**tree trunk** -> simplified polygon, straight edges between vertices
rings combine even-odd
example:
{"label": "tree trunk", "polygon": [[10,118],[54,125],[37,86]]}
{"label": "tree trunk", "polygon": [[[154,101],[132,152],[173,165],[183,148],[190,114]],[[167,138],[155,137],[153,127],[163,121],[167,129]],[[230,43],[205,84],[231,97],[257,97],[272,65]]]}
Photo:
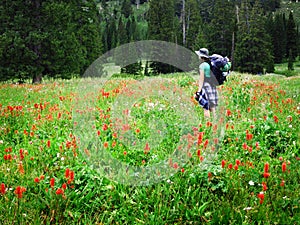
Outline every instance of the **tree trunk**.
{"label": "tree trunk", "polygon": [[182,0],[182,21],[183,37],[183,44],[185,47],[186,41],[186,26],[185,11],[185,0]]}
{"label": "tree trunk", "polygon": [[32,84],[38,84],[42,83],[42,73],[34,75],[32,80]]}

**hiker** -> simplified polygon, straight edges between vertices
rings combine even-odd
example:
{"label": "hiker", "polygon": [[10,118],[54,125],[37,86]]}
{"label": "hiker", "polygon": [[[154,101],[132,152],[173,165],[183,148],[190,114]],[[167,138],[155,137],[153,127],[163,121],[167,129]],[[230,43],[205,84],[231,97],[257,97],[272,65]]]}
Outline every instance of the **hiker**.
{"label": "hiker", "polygon": [[216,86],[212,81],[211,76],[211,69],[209,53],[208,49],[204,48],[202,48],[198,51],[194,51],[199,57],[200,61],[199,72],[200,76],[199,81],[198,91],[196,92],[195,97],[204,110],[204,115],[206,118],[210,117],[210,113],[211,113],[215,116],[216,112],[216,108],[218,104],[218,96]]}

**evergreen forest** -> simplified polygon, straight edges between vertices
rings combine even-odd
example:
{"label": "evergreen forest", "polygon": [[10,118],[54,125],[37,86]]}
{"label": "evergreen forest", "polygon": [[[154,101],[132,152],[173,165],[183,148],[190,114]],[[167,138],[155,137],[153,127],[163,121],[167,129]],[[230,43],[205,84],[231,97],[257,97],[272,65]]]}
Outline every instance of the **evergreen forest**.
{"label": "evergreen forest", "polygon": [[[102,54],[123,44],[143,40],[159,40],[178,44],[194,51],[202,47],[208,48],[211,53],[217,53],[229,57],[233,65],[233,70],[255,74],[270,73],[274,72],[274,65],[278,63],[289,62],[289,69],[293,71],[293,65],[300,53],[300,16],[298,15],[300,4],[296,1],[270,0],[120,0],[116,1],[100,0],[68,0],[64,1],[42,0],[18,0],[10,1],[4,0],[0,7],[0,81],[15,81],[24,82],[29,79],[33,83],[40,83],[45,78],[60,78],[67,79],[75,77],[81,77],[90,64]],[[152,74],[177,72],[176,68],[169,67],[153,62],[146,65],[152,68]],[[121,72],[131,74],[139,74],[142,68],[141,63],[123,68]]]}

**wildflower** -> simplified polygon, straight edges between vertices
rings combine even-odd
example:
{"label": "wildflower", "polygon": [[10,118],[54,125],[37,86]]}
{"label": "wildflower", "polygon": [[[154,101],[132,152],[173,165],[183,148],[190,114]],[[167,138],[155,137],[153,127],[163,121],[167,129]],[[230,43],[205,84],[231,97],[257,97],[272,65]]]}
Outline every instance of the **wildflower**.
{"label": "wildflower", "polygon": [[266,178],[270,177],[270,173],[266,173],[266,171],[263,175],[265,179]]}
{"label": "wildflower", "polygon": [[68,168],[66,168],[65,173],[65,178],[67,178],[68,179],[70,175],[70,169]]}
{"label": "wildflower", "polygon": [[237,163],[234,167],[234,170],[238,170],[238,166]]}
{"label": "wildflower", "polygon": [[50,140],[48,140],[47,143],[47,147],[50,148],[51,144]]}
{"label": "wildflower", "polygon": [[286,172],[286,163],[284,161],[282,164],[282,171],[283,173]]}
{"label": "wildflower", "polygon": [[50,184],[51,188],[53,188],[55,183],[55,179],[53,178],[50,179]]}
{"label": "wildflower", "polygon": [[268,189],[266,184],[267,183],[263,182],[262,181],[263,191],[266,191]]}
{"label": "wildflower", "polygon": [[178,163],[175,162],[173,165],[174,170],[175,169],[178,169]]}
{"label": "wildflower", "polygon": [[226,163],[225,159],[224,161],[223,159],[221,163],[222,168],[224,168]]}
{"label": "wildflower", "polygon": [[183,167],[181,170],[181,171],[183,174],[185,170],[184,169]]}
{"label": "wildflower", "polygon": [[65,183],[62,184],[62,189],[66,190],[67,186],[67,184]]}
{"label": "wildflower", "polygon": [[127,152],[125,151],[123,153],[125,157],[127,154]]}
{"label": "wildflower", "polygon": [[138,127],[136,130],[137,135],[139,132],[140,134],[140,129]]}
{"label": "wildflower", "polygon": [[228,108],[226,111],[226,116],[228,116],[232,115],[232,113]]}
{"label": "wildflower", "polygon": [[260,200],[260,204],[262,204],[264,200],[264,192],[260,192],[257,196]]}
{"label": "wildflower", "polygon": [[63,195],[64,194],[64,190],[60,188],[59,188],[56,190],[56,194],[59,195]]}
{"label": "wildflower", "polygon": [[283,179],[280,184],[281,187],[283,187],[285,183],[285,181]]}
{"label": "wildflower", "polygon": [[252,207],[247,207],[242,210],[248,211],[252,209]]}
{"label": "wildflower", "polygon": [[229,169],[232,169],[233,167],[232,163],[231,162],[228,166]]}
{"label": "wildflower", "polygon": [[252,186],[254,186],[255,183],[251,180],[250,182],[249,180],[249,185]]}
{"label": "wildflower", "polygon": [[35,183],[39,183],[40,181],[38,177],[36,177],[35,179],[34,177],[34,181]]}
{"label": "wildflower", "polygon": [[236,164],[238,167],[241,163],[242,162],[238,159],[236,159]]}
{"label": "wildflower", "polygon": [[22,198],[23,193],[27,190],[26,189],[25,187],[17,186],[14,192],[17,196],[18,198]]}
{"label": "wildflower", "polygon": [[71,183],[74,179],[75,173],[73,172],[75,171],[70,171],[70,177]]}
{"label": "wildflower", "polygon": [[19,169],[20,174],[24,174],[25,173],[24,168],[22,163],[19,163],[18,167],[18,171]]}
{"label": "wildflower", "polygon": [[107,148],[108,146],[108,142],[104,142],[103,146],[104,144],[104,148]]}
{"label": "wildflower", "polygon": [[269,169],[269,164],[267,163],[265,163],[264,168],[264,172],[267,173],[268,173]]}
{"label": "wildflower", "polygon": [[103,124],[102,129],[104,131],[108,129],[108,125],[107,124]]}
{"label": "wildflower", "polygon": [[273,117],[275,123],[278,123],[279,120],[277,116],[275,114]]}
{"label": "wildflower", "polygon": [[199,148],[197,151],[197,156],[200,157],[201,155],[201,150]]}
{"label": "wildflower", "polygon": [[6,188],[4,183],[2,183],[1,186],[0,192],[3,196],[6,192]]}
{"label": "wildflower", "polygon": [[143,153],[147,154],[148,152],[149,150],[150,152],[150,148],[148,143],[146,143],[144,150],[145,152]]}

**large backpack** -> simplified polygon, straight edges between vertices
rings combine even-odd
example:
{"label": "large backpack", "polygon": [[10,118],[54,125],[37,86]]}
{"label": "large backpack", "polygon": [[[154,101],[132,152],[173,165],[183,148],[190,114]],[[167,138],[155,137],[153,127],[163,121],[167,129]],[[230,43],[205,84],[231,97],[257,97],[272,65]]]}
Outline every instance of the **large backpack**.
{"label": "large backpack", "polygon": [[211,67],[211,71],[215,77],[218,82],[218,85],[222,85],[226,80],[228,74],[229,76],[231,65],[231,63],[228,58],[217,54],[214,54],[210,56]]}

